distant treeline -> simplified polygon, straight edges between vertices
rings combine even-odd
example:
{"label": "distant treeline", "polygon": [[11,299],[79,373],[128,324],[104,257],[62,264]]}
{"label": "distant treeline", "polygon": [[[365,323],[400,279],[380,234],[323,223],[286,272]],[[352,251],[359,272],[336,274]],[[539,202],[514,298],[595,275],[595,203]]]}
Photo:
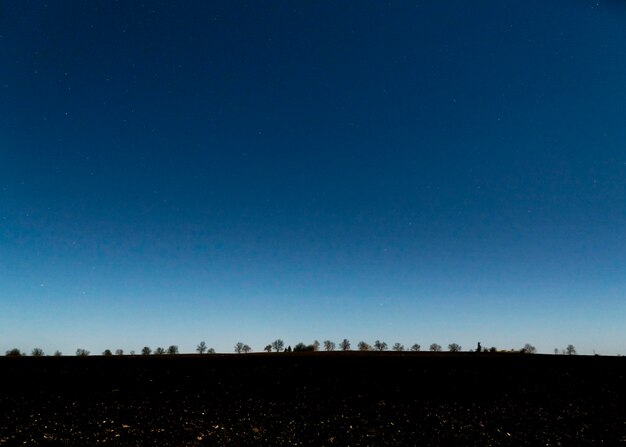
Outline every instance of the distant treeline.
{"label": "distant treeline", "polygon": [[[349,351],[353,350],[349,339],[344,339],[337,344],[329,339],[322,342],[315,340],[312,344],[298,343],[292,348],[289,344],[286,348],[282,339],[277,339],[263,347],[263,351],[268,353],[295,352],[336,351],[334,350]],[[520,349],[500,350],[495,347],[484,349],[479,341],[475,350],[471,348],[468,352],[482,353],[511,352],[533,354],[537,352],[536,348],[530,344],[526,344]],[[179,355],[179,349],[177,345],[171,345],[167,348],[159,347],[153,350],[147,346],[143,347],[139,354],[143,356],[156,355]],[[390,348],[386,342],[376,340],[373,344],[369,344],[364,341],[357,342],[356,351],[386,351]],[[421,344],[415,343],[406,350],[404,344],[396,343],[391,347],[392,351],[401,352],[405,351],[416,352],[421,351]],[[195,350],[199,355],[216,354],[215,350],[207,346],[202,340],[197,346]],[[576,348],[571,344],[563,349],[554,348],[554,355],[576,355]],[[234,352],[238,354],[245,354],[253,351],[250,346],[239,341],[234,347]],[[16,347],[6,352],[6,356],[16,357],[27,356],[27,354]],[[107,356],[121,356],[126,354],[121,348],[114,351],[107,349],[100,355]],[[462,347],[456,343],[450,343],[447,348],[448,352],[462,352]],[[442,346],[433,342],[427,349],[431,352],[443,352]],[[34,348],[30,355],[34,357],[41,357],[46,355],[42,349]],[[80,348],[76,350],[75,355],[83,357],[92,354],[88,350]],[[52,356],[63,356],[62,352],[56,350]],[[131,350],[128,355],[138,355],[135,351]]]}

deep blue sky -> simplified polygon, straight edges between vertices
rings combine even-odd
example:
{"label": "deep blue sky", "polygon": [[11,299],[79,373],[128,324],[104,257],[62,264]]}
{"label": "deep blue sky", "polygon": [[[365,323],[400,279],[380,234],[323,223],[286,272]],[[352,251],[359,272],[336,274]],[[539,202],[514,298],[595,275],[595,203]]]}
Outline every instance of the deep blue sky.
{"label": "deep blue sky", "polygon": [[618,1],[491,1],[174,2],[40,1],[0,2],[0,349],[91,350],[177,345],[190,352],[200,340],[226,353],[240,340],[258,350],[279,336],[288,344],[325,339],[429,345],[433,342],[518,348],[529,342],[545,353],[572,343],[583,353],[626,354],[626,8]]}

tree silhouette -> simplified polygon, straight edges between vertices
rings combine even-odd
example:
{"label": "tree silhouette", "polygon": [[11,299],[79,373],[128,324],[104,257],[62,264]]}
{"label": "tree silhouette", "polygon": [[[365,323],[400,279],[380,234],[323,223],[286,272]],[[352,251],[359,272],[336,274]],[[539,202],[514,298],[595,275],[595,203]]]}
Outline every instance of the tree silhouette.
{"label": "tree silhouette", "polygon": [[150,355],[151,353],[151,348],[147,346],[146,346],[142,348],[141,354],[144,355]]}
{"label": "tree silhouette", "polygon": [[58,350],[56,350],[54,354],[54,356],[58,357],[61,356],[62,356],[62,352]]}
{"label": "tree silhouette", "polygon": [[375,350],[380,351],[384,351],[388,349],[387,343],[377,340],[374,342],[374,346]]}
{"label": "tree silhouette", "polygon": [[442,348],[439,344],[434,343],[430,345],[429,350],[432,352],[439,352],[443,349]]}
{"label": "tree silhouette", "polygon": [[170,355],[175,355],[179,353],[179,349],[177,345],[170,345],[168,348],[167,353]]}
{"label": "tree silhouette", "polygon": [[368,343],[364,342],[365,341],[360,341],[357,346],[359,351],[369,351],[371,348]]}
{"label": "tree silhouette", "polygon": [[339,346],[342,351],[349,351],[351,346],[349,340],[344,338],[340,344]]}
{"label": "tree silhouette", "polygon": [[31,356],[36,357],[40,357],[44,356],[44,351],[40,348],[34,348],[31,353]]}
{"label": "tree silhouette", "polygon": [[456,343],[452,343],[448,345],[448,350],[451,352],[460,352],[462,348],[461,346]]}
{"label": "tree silhouette", "polygon": [[197,352],[202,355],[203,354],[206,352],[207,348],[205,341],[202,341],[197,345],[196,350]]}
{"label": "tree silhouette", "polygon": [[535,354],[536,352],[536,348],[530,344],[526,343],[528,344],[525,344],[521,351],[523,353],[531,354]]}
{"label": "tree silhouette", "polygon": [[[122,349],[116,349],[115,354],[116,356],[120,356],[124,355],[124,350]],[[132,355],[132,350],[131,353]]]}
{"label": "tree silhouette", "polygon": [[329,340],[325,340],[323,343],[325,351],[334,351],[335,349],[335,343]]}
{"label": "tree silhouette", "polygon": [[105,351],[103,351],[102,355],[105,356],[111,356],[113,355],[110,349],[105,349]]}
{"label": "tree silhouette", "polygon": [[234,348],[234,350],[237,354],[241,354],[243,352],[244,344],[241,342],[237,342]]}
{"label": "tree silhouette", "polygon": [[554,354],[557,355],[558,355],[559,351],[558,348],[554,348]]}
{"label": "tree silhouette", "polygon": [[215,349],[213,348],[209,348],[207,352],[207,354],[215,354]]}
{"label": "tree silhouette", "polygon": [[17,348],[13,348],[13,349],[6,351],[6,356],[13,357],[18,357],[23,356],[22,352]]}
{"label": "tree silhouette", "polygon": [[268,352],[269,354],[272,350],[272,346],[273,345],[269,344],[265,346],[264,351]]}
{"label": "tree silhouette", "polygon": [[404,351],[404,345],[403,345],[399,343],[395,343],[392,348],[394,351],[399,352]]}
{"label": "tree silhouette", "polygon": [[566,348],[565,352],[566,352],[567,355],[576,355],[576,351],[575,347],[571,344],[569,344]]}
{"label": "tree silhouette", "polygon": [[76,350],[76,356],[85,357],[90,355],[90,351],[80,348]]}
{"label": "tree silhouette", "polygon": [[242,348],[242,352],[245,354],[246,354],[252,351],[251,347],[249,345],[245,344],[244,345]]}
{"label": "tree silhouette", "polygon": [[412,345],[410,349],[411,351],[416,352],[420,351],[421,347],[419,344],[416,343]]}
{"label": "tree silhouette", "polygon": [[313,345],[312,343],[313,349],[313,351],[319,351],[320,347],[320,342],[318,340],[314,340]]}
{"label": "tree silhouette", "polygon": [[275,341],[271,343],[272,348],[277,352],[281,352],[281,351],[284,347],[284,343],[282,339],[276,339]]}
{"label": "tree silhouette", "polygon": [[166,352],[166,350],[162,347],[157,347],[154,352],[155,355],[164,355]]}

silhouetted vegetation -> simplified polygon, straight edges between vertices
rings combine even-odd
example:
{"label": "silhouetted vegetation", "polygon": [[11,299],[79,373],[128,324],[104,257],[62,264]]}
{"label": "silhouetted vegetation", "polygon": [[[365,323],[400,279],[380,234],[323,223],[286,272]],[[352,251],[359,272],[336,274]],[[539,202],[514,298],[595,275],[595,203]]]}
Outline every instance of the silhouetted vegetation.
{"label": "silhouetted vegetation", "polygon": [[197,345],[196,350],[200,355],[204,354],[207,350],[207,347],[205,341],[202,341]]}
{"label": "silhouetted vegetation", "polygon": [[272,348],[277,352],[281,352],[281,349],[282,351],[284,347],[284,343],[282,339],[276,339],[275,341],[271,343]]}
{"label": "silhouetted vegetation", "polygon": [[239,342],[238,341],[234,347],[234,352],[238,354],[240,354],[243,352],[244,344],[245,343]]}
{"label": "silhouetted vegetation", "polygon": [[17,348],[13,348],[13,349],[6,351],[6,356],[13,357],[19,357],[23,355],[21,351]]}
{"label": "silhouetted vegetation", "polygon": [[413,352],[419,352],[421,349],[421,345],[420,345],[416,343],[412,345],[410,349]]}
{"label": "silhouetted vegetation", "polygon": [[272,352],[272,346],[273,345],[269,344],[264,347],[264,351],[269,353]]}
{"label": "silhouetted vegetation", "polygon": [[111,356],[113,355],[110,349],[105,349],[107,350],[103,351],[102,355],[105,356]]}
{"label": "silhouetted vegetation", "polygon": [[386,351],[388,347],[387,343],[385,342],[381,342],[380,340],[376,340],[373,345],[375,350],[378,351]]}
{"label": "silhouetted vegetation", "polygon": [[150,353],[152,352],[150,347],[146,346],[142,348],[141,354],[145,356],[148,355],[152,354]]}
{"label": "silhouetted vegetation", "polygon": [[315,349],[314,345],[306,345],[303,343],[299,343],[293,348],[293,352],[311,352],[315,351]]}
{"label": "silhouetted vegetation", "polygon": [[340,344],[339,346],[342,351],[346,351],[350,350],[351,345],[349,341],[349,340],[344,338]]}
{"label": "silhouetted vegetation", "polygon": [[86,350],[87,349],[78,348],[76,351],[76,356],[85,357],[90,355],[90,351]]}
{"label": "silhouetted vegetation", "polygon": [[432,343],[429,348],[430,351],[433,352],[439,352],[443,349],[442,348],[439,344],[433,343]]}
{"label": "silhouetted vegetation", "polygon": [[179,349],[177,345],[171,345],[168,347],[167,354],[170,355],[175,355],[179,353]]}
{"label": "silhouetted vegetation", "polygon": [[[120,356],[124,355],[124,353],[123,349],[116,349],[115,354],[116,356]],[[131,351],[131,355],[135,353]]]}
{"label": "silhouetted vegetation", "polygon": [[399,352],[404,351],[404,345],[403,345],[400,343],[395,343],[392,348],[393,350],[394,351]]}
{"label": "silhouetted vegetation", "polygon": [[576,351],[575,347],[571,344],[570,344],[566,347],[565,352],[568,355],[576,355],[577,352]]}
{"label": "silhouetted vegetation", "polygon": [[44,356],[44,351],[40,348],[34,348],[31,353],[31,356],[36,357],[40,357]]}
{"label": "silhouetted vegetation", "polygon": [[526,343],[528,344],[523,345],[525,346],[521,349],[520,353],[532,354],[536,353],[536,348],[530,344]]}
{"label": "silhouetted vegetation", "polygon": [[325,340],[323,343],[325,352],[326,351],[334,351],[335,349],[335,343],[329,340]]}
{"label": "silhouetted vegetation", "polygon": [[214,348],[209,348],[207,352],[207,354],[215,354],[216,352]]}
{"label": "silhouetted vegetation", "polygon": [[319,351],[320,347],[320,342],[318,340],[314,340],[313,344],[312,344],[314,352],[315,351]]}
{"label": "silhouetted vegetation", "polygon": [[371,348],[369,344],[364,341],[360,341],[359,343],[358,341],[357,347],[359,351],[367,351],[371,350]]}
{"label": "silhouetted vegetation", "polygon": [[58,350],[56,350],[54,354],[55,357],[58,357],[62,356],[62,352]]}
{"label": "silhouetted vegetation", "polygon": [[448,350],[451,352],[460,352],[462,349],[462,347],[456,343],[452,343],[448,345]]}
{"label": "silhouetted vegetation", "polygon": [[166,352],[166,350],[162,347],[157,347],[154,352],[155,355],[164,355]]}

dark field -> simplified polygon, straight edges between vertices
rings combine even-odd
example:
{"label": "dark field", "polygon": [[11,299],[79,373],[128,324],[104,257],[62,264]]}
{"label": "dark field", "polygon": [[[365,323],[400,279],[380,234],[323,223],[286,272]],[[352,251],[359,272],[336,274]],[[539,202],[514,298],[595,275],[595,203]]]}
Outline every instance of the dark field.
{"label": "dark field", "polygon": [[503,354],[333,353],[253,354],[243,355],[119,357],[0,358],[0,446],[58,445],[63,446],[107,445],[118,446],[304,445],[319,446],[452,445],[522,445],[535,446],[626,445],[626,358]]}

